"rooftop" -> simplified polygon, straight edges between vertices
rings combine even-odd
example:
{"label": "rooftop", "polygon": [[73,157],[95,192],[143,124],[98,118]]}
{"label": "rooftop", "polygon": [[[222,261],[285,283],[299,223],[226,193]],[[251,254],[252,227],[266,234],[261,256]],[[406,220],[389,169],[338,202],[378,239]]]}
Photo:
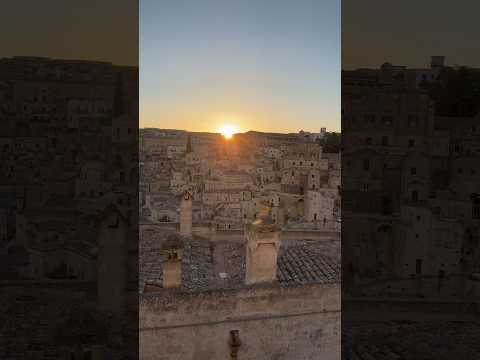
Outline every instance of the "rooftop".
{"label": "rooftop", "polygon": [[[205,239],[183,237],[184,250],[182,260],[182,285],[179,291],[186,292],[198,292],[215,290],[238,289],[246,286],[245,281],[245,267],[246,241],[221,241],[211,242]],[[283,242],[278,259],[277,280],[278,285],[283,287],[292,286],[299,286],[314,283],[320,284],[339,283],[341,274],[339,257],[340,245],[338,241],[305,241]],[[140,240],[140,291],[143,292],[145,284],[162,287],[162,264],[166,257],[162,253],[162,245],[168,237],[168,232],[162,232]]]}

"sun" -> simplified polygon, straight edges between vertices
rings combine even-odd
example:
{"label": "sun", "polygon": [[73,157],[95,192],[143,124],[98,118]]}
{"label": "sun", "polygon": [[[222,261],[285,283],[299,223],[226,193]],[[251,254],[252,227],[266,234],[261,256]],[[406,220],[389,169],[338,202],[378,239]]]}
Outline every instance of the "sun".
{"label": "sun", "polygon": [[232,138],[234,134],[238,133],[239,131],[238,127],[235,126],[230,124],[223,124],[218,130],[218,132],[222,134],[226,139],[230,139]]}

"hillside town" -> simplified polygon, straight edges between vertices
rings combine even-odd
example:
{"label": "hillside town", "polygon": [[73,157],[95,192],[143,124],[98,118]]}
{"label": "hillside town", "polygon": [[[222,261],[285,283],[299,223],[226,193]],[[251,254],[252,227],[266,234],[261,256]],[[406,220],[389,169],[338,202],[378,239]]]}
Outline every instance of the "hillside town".
{"label": "hillside town", "polygon": [[330,135],[324,130],[317,134],[302,132],[295,134],[283,134],[248,132],[226,139],[219,134],[197,133],[170,130],[142,129],[140,135],[140,324],[140,350],[142,359],[218,359],[243,357],[260,359],[283,358],[317,359],[320,353],[324,359],[337,359],[340,355],[340,194],[340,163],[339,140],[335,152],[324,153],[322,146]]}
{"label": "hillside town", "polygon": [[142,222],[174,224],[179,222],[180,196],[187,191],[192,197],[192,218],[197,227],[209,226],[221,231],[242,231],[245,224],[256,219],[262,202],[271,203],[273,220],[285,229],[306,229],[338,232],[340,228],[340,153],[324,153],[319,139],[327,133],[311,134],[303,132],[296,134],[270,134],[251,132],[236,135],[232,140],[226,140],[220,134],[196,133],[168,130],[142,129],[140,136],[140,204]]}

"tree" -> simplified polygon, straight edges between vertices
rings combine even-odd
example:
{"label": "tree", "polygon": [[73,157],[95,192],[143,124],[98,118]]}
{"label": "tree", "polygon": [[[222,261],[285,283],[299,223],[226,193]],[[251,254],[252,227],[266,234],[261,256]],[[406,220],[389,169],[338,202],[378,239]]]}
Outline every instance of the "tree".
{"label": "tree", "polygon": [[340,151],[341,143],[341,137],[340,133],[332,132],[327,132],[323,138],[319,140],[319,142],[323,148],[323,152],[328,153],[337,153]]}
{"label": "tree", "polygon": [[480,110],[480,72],[474,70],[466,67],[460,67],[456,68],[448,67],[441,70],[436,82],[424,82],[421,86],[428,91],[430,97],[435,102],[436,116],[468,117],[476,115]]}

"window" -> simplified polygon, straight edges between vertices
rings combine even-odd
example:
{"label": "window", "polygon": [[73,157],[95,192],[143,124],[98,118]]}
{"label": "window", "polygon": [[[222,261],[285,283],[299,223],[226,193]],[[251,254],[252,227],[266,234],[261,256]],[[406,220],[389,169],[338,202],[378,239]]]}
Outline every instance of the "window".
{"label": "window", "polygon": [[369,123],[374,123],[375,121],[375,115],[371,114],[366,114],[364,118],[365,120],[371,122]]}
{"label": "window", "polygon": [[84,352],[84,360],[91,360],[93,359],[92,355],[92,351],[88,350]]}
{"label": "window", "polygon": [[440,279],[444,279],[445,277],[445,270],[440,269],[438,273],[438,275]]}
{"label": "window", "polygon": [[382,145],[384,146],[388,146],[389,144],[389,140],[388,136],[383,136],[382,139]]}
{"label": "window", "polygon": [[410,170],[411,175],[416,175],[417,171],[416,173],[416,168],[414,167],[413,166]]}
{"label": "window", "polygon": [[418,126],[418,117],[415,115],[409,115],[408,118],[408,127],[413,128],[414,128]]}
{"label": "window", "polygon": [[383,116],[382,120],[384,125],[390,127],[392,126],[393,122],[393,118],[390,116]]}
{"label": "window", "polygon": [[475,219],[480,219],[480,199],[478,198],[477,198],[473,200],[472,213],[472,218]]}
{"label": "window", "polygon": [[363,168],[366,172],[367,171],[371,168],[370,167],[369,159],[364,159],[363,164]]}
{"label": "window", "polygon": [[412,190],[411,197],[412,202],[418,202],[418,193],[415,189],[413,192]]}
{"label": "window", "polygon": [[365,141],[367,145],[371,145],[372,143],[372,138],[371,137],[367,137]]}
{"label": "window", "polygon": [[416,259],[416,274],[420,275],[421,273],[422,275],[422,260],[420,259]]}

